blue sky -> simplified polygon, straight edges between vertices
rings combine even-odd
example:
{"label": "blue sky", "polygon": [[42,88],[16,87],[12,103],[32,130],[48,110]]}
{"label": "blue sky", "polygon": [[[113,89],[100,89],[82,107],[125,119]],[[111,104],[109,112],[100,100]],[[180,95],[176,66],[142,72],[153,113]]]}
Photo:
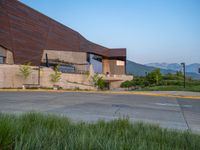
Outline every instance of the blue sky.
{"label": "blue sky", "polygon": [[162,62],[172,63],[176,62],[178,63],[182,62],[191,63],[195,62],[200,63],[200,0],[55,0],[21,0],[22,2],[52,18],[77,31],[89,40],[110,48],[119,48],[117,47],[127,48],[128,55],[128,59],[139,63]]}

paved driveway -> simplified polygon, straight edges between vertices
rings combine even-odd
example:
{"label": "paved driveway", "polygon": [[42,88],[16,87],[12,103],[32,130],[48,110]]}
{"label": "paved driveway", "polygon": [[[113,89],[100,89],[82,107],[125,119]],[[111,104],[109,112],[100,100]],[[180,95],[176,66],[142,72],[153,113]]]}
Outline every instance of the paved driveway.
{"label": "paved driveway", "polygon": [[35,111],[40,112],[53,113],[65,115],[76,121],[96,121],[100,119],[109,120],[115,119],[121,117],[129,117],[131,121],[141,121],[159,124],[160,126],[169,128],[182,129],[191,129],[200,132],[200,100],[185,99],[164,97],[159,97],[136,95],[128,95],[106,94],[85,93],[71,92],[63,93],[41,92],[0,92],[0,112],[17,113]]}

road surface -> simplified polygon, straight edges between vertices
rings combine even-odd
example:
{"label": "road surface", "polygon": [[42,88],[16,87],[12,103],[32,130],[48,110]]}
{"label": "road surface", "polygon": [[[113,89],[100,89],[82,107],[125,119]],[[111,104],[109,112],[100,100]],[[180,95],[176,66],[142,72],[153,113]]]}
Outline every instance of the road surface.
{"label": "road surface", "polygon": [[149,123],[158,124],[162,127],[168,128],[179,129],[183,130],[190,129],[195,132],[200,132],[200,99],[186,99],[154,96],[132,95],[112,94],[72,92],[0,92],[0,112],[13,113],[17,113],[28,112],[32,111],[50,113],[66,115],[70,118],[75,121],[84,121],[91,122],[103,119],[107,121],[114,119],[120,118],[127,117],[133,122],[137,121],[141,121]]}

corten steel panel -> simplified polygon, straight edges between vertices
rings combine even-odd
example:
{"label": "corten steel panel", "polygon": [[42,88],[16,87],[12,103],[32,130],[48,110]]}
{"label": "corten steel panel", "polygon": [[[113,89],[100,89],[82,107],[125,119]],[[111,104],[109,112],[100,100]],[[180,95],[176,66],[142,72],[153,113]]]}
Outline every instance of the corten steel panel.
{"label": "corten steel panel", "polygon": [[91,42],[86,39],[77,32],[67,27],[40,13],[16,0],[0,0],[0,45],[12,51],[14,55],[14,60],[15,64],[21,64],[29,62],[32,62],[33,65],[39,65],[41,61],[43,50],[47,49],[50,50],[72,51],[83,52],[87,52],[97,54],[107,58],[116,58],[114,59],[121,58],[126,59],[126,49],[110,49]]}
{"label": "corten steel panel", "polygon": [[122,57],[126,57],[126,49],[124,48],[120,48],[116,49],[109,49],[109,55],[108,53],[109,57],[120,57],[118,56]]}
{"label": "corten steel panel", "polygon": [[12,49],[11,42],[11,41],[10,29],[9,24],[10,26],[8,16],[5,5],[5,0],[0,0],[0,45],[1,45],[9,49]]}

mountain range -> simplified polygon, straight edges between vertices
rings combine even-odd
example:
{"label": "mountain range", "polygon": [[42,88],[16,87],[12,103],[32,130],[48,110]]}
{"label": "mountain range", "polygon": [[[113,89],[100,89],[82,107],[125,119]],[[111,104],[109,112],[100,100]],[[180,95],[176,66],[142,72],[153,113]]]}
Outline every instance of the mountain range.
{"label": "mountain range", "polygon": [[[155,63],[145,64],[145,65],[133,62],[134,61],[127,60],[126,64],[126,70],[128,74],[132,74],[136,76],[145,76],[147,72],[148,73],[157,68],[160,68],[162,74],[173,73],[173,74],[181,70],[182,66],[176,63],[171,64],[163,63]],[[196,79],[200,80],[200,74],[198,72],[198,68],[200,68],[200,64],[195,63],[197,64],[186,65],[186,76],[191,77],[194,79]]]}
{"label": "mountain range", "polygon": [[[170,70],[178,71],[182,70],[182,66],[180,64],[176,63],[148,63],[150,64],[145,64],[145,66],[148,66],[158,68]],[[186,72],[198,73],[199,67],[200,69],[200,64],[198,63],[194,63],[192,64],[186,65]]]}

